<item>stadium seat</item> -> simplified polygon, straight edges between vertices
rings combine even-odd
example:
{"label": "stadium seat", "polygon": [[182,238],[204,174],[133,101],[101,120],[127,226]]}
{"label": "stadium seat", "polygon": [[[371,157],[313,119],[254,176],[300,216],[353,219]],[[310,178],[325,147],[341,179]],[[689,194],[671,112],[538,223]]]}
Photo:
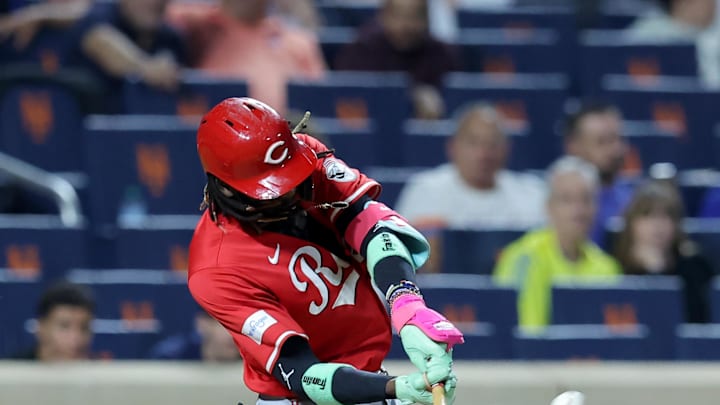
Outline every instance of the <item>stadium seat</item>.
{"label": "stadium seat", "polygon": [[454,273],[482,274],[487,275],[492,274],[497,258],[503,248],[523,235],[526,230],[520,229],[467,230],[445,229],[442,234],[442,260],[441,267],[443,272]]}
{"label": "stadium seat", "polygon": [[602,325],[557,325],[549,326],[539,331],[516,330],[513,339],[514,358],[518,360],[646,360],[653,358],[652,354],[648,351],[650,340],[648,328],[642,325],[638,325],[624,330],[615,330]]}
{"label": "stadium seat", "polygon": [[716,361],[720,360],[720,324],[683,324],[678,326],[676,334],[676,359],[687,361]]}
{"label": "stadium seat", "polygon": [[124,113],[129,114],[172,115],[187,116],[191,117],[204,115],[211,107],[228,97],[243,97],[248,95],[247,85],[244,81],[223,79],[209,77],[198,71],[189,70],[184,72],[177,92],[171,93],[151,88],[140,82],[134,81],[126,81],[123,92],[124,104]]}
{"label": "stadium seat", "polygon": [[[454,359],[473,360],[510,359],[510,333],[516,322],[515,301],[516,297],[514,289],[494,286],[489,278],[480,276],[458,275],[459,274],[431,275],[418,275],[418,284],[422,288],[424,298],[429,306],[441,312],[461,329],[465,337],[465,344],[454,347]],[[404,353],[398,336],[394,334],[392,348],[387,358],[402,359],[407,357]]]}
{"label": "stadium seat", "polygon": [[562,113],[567,94],[568,80],[566,76],[557,74],[497,75],[461,73],[451,73],[446,76],[443,89],[447,110],[451,117],[461,114],[463,107],[480,102],[490,103],[502,114],[506,121],[507,130],[512,133],[527,133],[537,145],[536,153],[545,156],[554,156],[560,149],[560,139],[557,135],[557,125]]}
{"label": "stadium seat", "polygon": [[548,6],[538,7],[519,7],[513,6],[505,8],[490,8],[484,9],[460,8],[458,14],[458,23],[461,28],[491,28],[514,29],[527,29],[531,30],[544,29],[553,29],[561,33],[563,37],[569,40],[575,35],[575,17],[572,11],[566,8]]}
{"label": "stadium seat", "polygon": [[75,267],[87,265],[88,254],[87,247],[88,241],[85,228],[65,228],[57,221],[44,216],[20,216],[15,219],[7,217],[0,219],[0,253],[3,257],[0,263],[0,267],[4,267],[17,276],[45,281],[50,281],[63,277],[68,270]]}
{"label": "stadium seat", "polygon": [[51,171],[77,171],[82,170],[84,146],[82,139],[82,113],[79,102],[71,91],[63,86],[50,84],[18,84],[5,89],[0,94],[0,134],[0,148],[7,153],[43,169]]}
{"label": "stadium seat", "polygon": [[[157,333],[163,336],[194,331],[194,315],[199,309],[188,291],[186,275],[162,270],[137,270],[113,269],[109,270],[87,269],[75,269],[68,273],[68,281],[84,285],[92,289],[97,299],[96,314],[97,319],[121,320],[125,332]],[[112,330],[111,325],[105,330]]]}
{"label": "stadium seat", "polygon": [[532,30],[522,29],[515,30],[483,28],[461,30],[455,43],[463,58],[463,70],[469,72],[500,73],[557,73],[569,71],[570,65],[569,59],[571,52],[565,47],[561,45],[561,37],[558,31],[546,29],[536,29]]}
{"label": "stadium seat", "polygon": [[119,268],[167,269],[181,272],[188,271],[188,248],[199,216],[150,216],[141,229],[135,228],[120,228],[114,241],[115,251],[113,266]]}
{"label": "stadium seat", "polygon": [[654,77],[665,75],[670,76],[697,76],[696,50],[693,43],[677,43],[673,44],[653,43],[642,43],[628,39],[622,30],[590,30],[583,33],[580,38],[579,60],[583,62],[580,67],[580,86],[583,92],[590,95],[597,95],[604,76],[610,74],[630,75],[636,81],[640,83],[646,83]]}
{"label": "stadium seat", "polygon": [[374,119],[375,136],[370,144],[375,151],[378,164],[391,165],[397,164],[398,150],[400,146],[400,137],[395,135],[400,133],[403,120],[410,116],[410,103],[407,90],[408,82],[404,74],[395,73],[349,72],[329,72],[322,82],[291,82],[288,87],[289,108],[302,111],[308,110],[317,116],[336,118],[358,125],[364,120]]}
{"label": "stadium seat", "polygon": [[377,5],[367,1],[329,0],[322,0],[317,6],[323,22],[327,26],[335,26],[356,28],[371,21],[377,13]]}
{"label": "stadium seat", "polygon": [[649,122],[658,130],[673,135],[677,141],[675,159],[681,169],[715,167],[716,158],[714,154],[714,132],[717,120],[713,108],[720,100],[718,94],[704,89],[692,78],[659,77],[655,83],[639,84],[629,76],[617,75],[609,75],[603,81],[602,90],[604,97],[618,106],[626,119]]}
{"label": "stadium seat", "polygon": [[27,320],[34,318],[37,302],[43,290],[43,283],[39,281],[23,280],[6,276],[13,272],[9,270],[0,270],[0,304],[1,308],[0,315],[0,359],[14,356],[31,349],[34,344],[34,338],[27,330]]}
{"label": "stadium seat", "polygon": [[377,181],[382,185],[382,191],[379,200],[392,207],[394,207],[401,192],[407,180],[414,174],[423,168],[409,167],[400,167],[372,166],[366,172],[366,174]]}
{"label": "stadium seat", "polygon": [[[685,231],[691,240],[699,244],[703,255],[708,258],[715,271],[720,272],[720,219],[699,218],[697,219],[686,218],[683,227]],[[718,300],[718,309],[715,314],[715,318],[720,324],[720,300]]]}
{"label": "stadium seat", "polygon": [[311,117],[308,130],[311,135],[318,136],[320,140],[326,142],[327,146],[335,150],[335,155],[352,167],[364,170],[376,163],[376,154],[372,144],[375,134],[375,125],[373,119],[354,122],[351,120],[342,120],[335,118],[325,118]]}
{"label": "stadium seat", "polygon": [[[403,152],[405,165],[415,167],[434,166],[448,162],[448,157],[446,151],[446,144],[450,136],[454,134],[457,123],[453,120],[439,120],[435,121],[409,120],[405,122],[403,134]],[[515,128],[511,126],[508,135],[510,143],[510,153],[508,157],[507,167],[512,170],[545,169],[557,155],[543,152],[551,149],[544,143],[548,142],[542,135],[532,136],[525,130],[511,131]]]}
{"label": "stadium seat", "polygon": [[552,303],[552,324],[604,324],[612,328],[622,329],[630,325],[646,325],[649,330],[649,342],[643,343],[648,345],[648,354],[655,358],[670,359],[673,354],[673,340],[675,326],[681,322],[684,314],[680,280],[673,277],[654,276],[626,277],[616,281],[558,280],[553,288]]}
{"label": "stadium seat", "polygon": [[692,159],[692,156],[687,156],[689,145],[673,132],[660,128],[652,121],[634,121],[626,120],[624,123],[623,133],[629,145],[632,156],[638,159],[642,170],[646,172],[649,167],[656,163],[671,163],[678,167],[682,167],[687,165],[688,160]]}
{"label": "stadium seat", "polygon": [[428,305],[442,313],[452,321],[456,323],[461,330],[466,331],[478,341],[473,343],[488,345],[484,348],[457,349],[469,358],[501,359],[510,357],[510,346],[511,330],[517,323],[517,316],[515,307],[516,293],[512,288],[495,286],[490,277],[461,274],[428,274],[418,276],[418,284]]}
{"label": "stadium seat", "polygon": [[91,218],[98,224],[115,224],[119,214],[133,210],[137,215],[180,214],[197,215],[206,178],[197,156],[195,136],[195,127],[174,117],[148,116],[91,116],[86,120],[85,141],[87,148],[87,167],[90,185],[89,208]]}

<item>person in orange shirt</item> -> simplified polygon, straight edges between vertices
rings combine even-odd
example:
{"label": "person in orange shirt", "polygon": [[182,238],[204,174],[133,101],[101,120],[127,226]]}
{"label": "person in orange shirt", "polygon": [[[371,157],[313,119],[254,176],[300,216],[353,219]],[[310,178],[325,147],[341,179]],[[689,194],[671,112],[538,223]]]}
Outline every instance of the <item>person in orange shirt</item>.
{"label": "person in orange shirt", "polygon": [[317,39],[311,32],[290,24],[269,14],[272,0],[222,0],[216,5],[177,3],[170,6],[168,18],[181,30],[185,32],[191,44],[190,48],[194,54],[190,55],[192,65],[214,76],[246,80],[249,88],[249,95],[266,103],[283,113],[287,107],[286,82],[291,79],[321,79],[327,69]]}

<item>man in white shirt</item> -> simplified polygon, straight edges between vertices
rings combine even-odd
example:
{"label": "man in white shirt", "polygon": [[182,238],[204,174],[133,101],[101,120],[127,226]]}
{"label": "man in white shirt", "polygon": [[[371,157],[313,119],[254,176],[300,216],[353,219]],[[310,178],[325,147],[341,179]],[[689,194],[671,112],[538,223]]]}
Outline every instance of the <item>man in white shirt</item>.
{"label": "man in white shirt", "polygon": [[685,42],[695,42],[697,47],[697,54],[699,73],[700,77],[704,84],[717,88],[720,87],[720,33],[715,23],[716,9],[716,0],[657,0],[663,10],[659,12],[651,13],[637,20],[626,31],[628,37],[635,40],[664,43]]}
{"label": "man in white shirt", "polygon": [[398,211],[415,225],[426,230],[439,227],[465,228],[528,227],[538,225],[544,221],[545,185],[540,179],[532,175],[513,172],[504,169],[510,146],[506,136],[503,131],[500,117],[493,108],[487,105],[477,105],[468,109],[460,118],[456,132],[448,142],[447,151],[450,162],[412,177],[402,191],[396,206]]}

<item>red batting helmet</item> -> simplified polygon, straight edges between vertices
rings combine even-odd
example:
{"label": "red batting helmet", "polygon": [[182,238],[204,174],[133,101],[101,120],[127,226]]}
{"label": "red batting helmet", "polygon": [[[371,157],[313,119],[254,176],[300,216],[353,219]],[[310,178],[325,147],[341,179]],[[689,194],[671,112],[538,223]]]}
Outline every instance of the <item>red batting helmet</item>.
{"label": "red batting helmet", "polygon": [[244,195],[257,200],[267,200],[279,197],[291,191],[309,177],[315,166],[317,159],[316,153],[292,133],[288,123],[273,109],[260,101],[250,98],[228,98],[216,105],[203,117],[197,135],[197,146],[200,159],[204,170]]}

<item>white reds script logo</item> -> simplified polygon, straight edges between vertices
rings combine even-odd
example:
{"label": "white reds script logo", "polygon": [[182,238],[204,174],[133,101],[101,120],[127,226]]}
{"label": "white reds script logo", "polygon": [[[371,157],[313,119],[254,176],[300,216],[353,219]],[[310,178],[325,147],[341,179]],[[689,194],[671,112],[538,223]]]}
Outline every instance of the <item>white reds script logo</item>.
{"label": "white reds script logo", "polygon": [[264,162],[268,164],[278,165],[284,162],[288,155],[288,147],[283,148],[282,152],[279,157],[275,158],[273,156],[276,150],[284,145],[286,141],[277,141],[271,145],[267,150],[265,155]]}
{"label": "white reds script logo", "polygon": [[[337,287],[341,284],[344,270],[349,267],[349,263],[332,254],[337,269],[336,272],[322,264],[322,255],[317,248],[310,246],[305,246],[298,249],[293,255],[288,265],[289,274],[294,287],[301,292],[306,292],[308,288],[308,281],[300,281],[298,273],[302,274],[318,291],[320,295],[320,302],[311,301],[308,309],[311,315],[317,315],[327,308],[330,292],[327,284]],[[358,271],[352,270],[345,280],[331,308],[335,308],[344,305],[355,305],[356,288],[359,277]]]}

